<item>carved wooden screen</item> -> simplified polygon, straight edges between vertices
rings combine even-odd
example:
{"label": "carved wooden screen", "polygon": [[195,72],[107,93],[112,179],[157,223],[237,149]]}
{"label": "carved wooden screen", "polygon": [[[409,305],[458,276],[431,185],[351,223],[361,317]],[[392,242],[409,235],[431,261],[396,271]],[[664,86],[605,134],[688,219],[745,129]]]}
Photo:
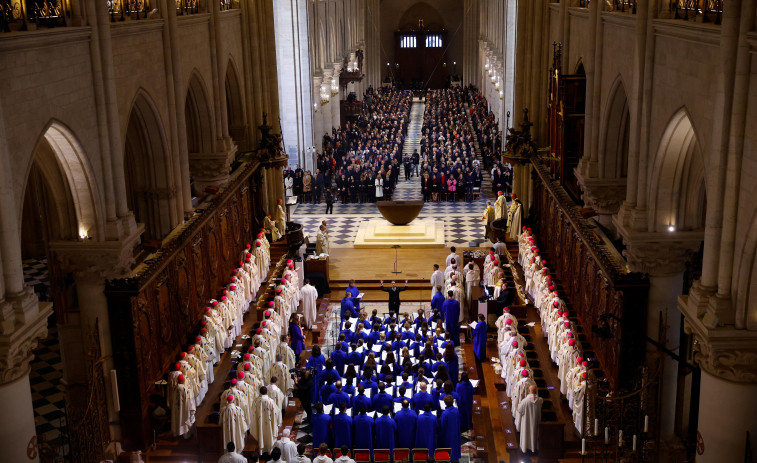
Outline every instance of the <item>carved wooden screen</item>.
{"label": "carved wooden screen", "polygon": [[[614,250],[606,248],[598,236],[593,233],[591,224],[580,216],[578,208],[557,181],[551,178],[545,166],[534,163],[533,227],[541,248],[549,254],[548,266],[560,279],[571,306],[583,327],[589,343],[613,388],[621,387],[631,380],[644,358],[645,315],[649,283],[647,278],[640,274],[627,272],[625,263]],[[599,317],[604,314],[610,314],[616,318],[606,319],[613,337],[603,340],[591,328],[605,324]]]}
{"label": "carved wooden screen", "polygon": [[190,341],[198,329],[203,309],[210,299],[218,296],[224,284],[228,283],[233,269],[238,265],[241,250],[259,228],[256,218],[260,216],[261,206],[255,190],[260,183],[258,163],[246,167],[201,215],[194,218],[181,233],[153,258],[137,268],[130,277],[108,282],[106,293],[108,300],[115,366],[117,370],[121,409],[123,444],[127,450],[145,449],[151,440],[152,433],[149,418],[150,395],[155,392],[155,383],[167,372],[179,353]]}

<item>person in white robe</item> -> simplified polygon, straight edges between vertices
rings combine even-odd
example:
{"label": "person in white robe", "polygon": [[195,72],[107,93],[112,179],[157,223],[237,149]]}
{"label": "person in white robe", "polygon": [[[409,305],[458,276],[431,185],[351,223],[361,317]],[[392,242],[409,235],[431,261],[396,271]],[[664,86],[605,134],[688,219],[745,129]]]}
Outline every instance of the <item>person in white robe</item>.
{"label": "person in white robe", "polygon": [[176,387],[171,395],[173,399],[171,406],[171,418],[172,432],[174,436],[182,436],[187,439],[195,421],[196,404],[193,392],[186,384],[184,375],[181,374],[177,376]]}
{"label": "person in white robe", "polygon": [[528,395],[518,403],[518,414],[520,417],[520,448],[523,453],[528,451],[535,452],[538,450],[538,430],[541,419],[541,415],[543,399],[538,396],[535,386],[529,386]]}
{"label": "person in white robe", "polygon": [[274,221],[281,237],[283,238],[286,234],[286,220],[287,218],[282,199],[278,198]]}
{"label": "person in white robe", "polygon": [[245,438],[248,427],[245,417],[246,415],[242,408],[235,403],[235,396],[230,394],[226,396],[226,405],[221,412],[221,420],[223,435],[223,442],[233,442],[236,449],[243,450],[245,445]]}
{"label": "person in white robe", "polygon": [[277,241],[281,238],[281,234],[278,228],[271,215],[267,214],[264,219],[263,224],[267,232],[271,234],[273,241]]}
{"label": "person in white robe", "polygon": [[437,291],[436,287],[443,287],[445,278],[443,274],[439,268],[439,264],[434,264],[434,270],[432,274],[430,279],[430,283],[432,288],[431,293],[431,297],[433,298]]}
{"label": "person in white robe", "polygon": [[296,462],[298,453],[297,450],[297,444],[290,439],[290,434],[291,432],[289,428],[285,428],[282,432],[282,437],[274,443],[274,448],[278,448],[281,452],[281,460],[290,463]]}
{"label": "person in white robe", "polygon": [[585,418],[584,405],[586,386],[587,373],[583,372],[578,376],[578,380],[574,386],[573,395],[573,419],[576,429],[580,435],[583,435],[583,430]]}
{"label": "person in white robe", "polygon": [[481,278],[480,270],[478,266],[475,262],[471,261],[465,267],[464,279],[465,283],[465,289],[466,299],[469,307],[472,307],[473,300],[472,299],[473,288],[477,288],[480,284]]}
{"label": "person in white robe", "polygon": [[451,248],[450,246],[450,254],[446,257],[445,264],[446,266],[450,266],[452,262],[453,258],[458,265],[462,264],[462,261],[460,257],[456,252],[456,247],[452,246]]}
{"label": "person in white robe", "polygon": [[250,434],[257,440],[261,452],[269,452],[272,448],[278,434],[278,430],[282,422],[281,410],[276,404],[272,398],[268,396],[268,389],[264,386],[260,388],[260,394],[253,405],[253,422],[250,428]]}
{"label": "person in white robe", "polygon": [[[267,386],[268,393],[271,398],[275,401],[279,409],[285,409],[287,402],[287,398],[284,392],[279,388],[278,377],[272,375],[269,383]],[[271,365],[271,372],[272,370],[275,365]]]}
{"label": "person in white robe", "polygon": [[504,218],[506,213],[507,203],[506,199],[502,191],[498,191],[498,196],[494,206],[495,221]]}
{"label": "person in white robe", "polygon": [[316,288],[310,284],[310,279],[304,279],[305,284],[300,291],[301,295],[304,319],[305,321],[305,327],[308,329],[312,329],[316,320],[317,312],[317,301],[318,293]]}
{"label": "person in white robe", "polygon": [[233,442],[227,442],[227,451],[218,461],[218,463],[247,463],[247,460],[248,459],[236,452],[236,448]]}

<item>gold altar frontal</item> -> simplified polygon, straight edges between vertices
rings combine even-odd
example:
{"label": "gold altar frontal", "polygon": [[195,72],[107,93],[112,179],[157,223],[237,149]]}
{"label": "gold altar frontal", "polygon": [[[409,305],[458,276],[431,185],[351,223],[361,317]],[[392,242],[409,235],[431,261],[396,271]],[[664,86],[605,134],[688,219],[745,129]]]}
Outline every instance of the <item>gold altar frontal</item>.
{"label": "gold altar frontal", "polygon": [[445,247],[444,221],[431,219],[415,220],[407,225],[394,225],[383,219],[373,219],[360,223],[354,243],[354,248],[389,247],[395,245],[400,245],[404,247]]}

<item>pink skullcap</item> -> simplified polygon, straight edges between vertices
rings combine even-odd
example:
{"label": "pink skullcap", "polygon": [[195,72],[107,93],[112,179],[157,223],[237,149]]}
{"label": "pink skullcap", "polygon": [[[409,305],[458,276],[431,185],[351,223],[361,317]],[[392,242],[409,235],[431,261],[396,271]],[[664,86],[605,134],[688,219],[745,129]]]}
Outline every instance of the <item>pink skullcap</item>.
{"label": "pink skullcap", "polygon": [[250,262],[250,258],[248,256],[245,260],[246,263],[249,263]]}
{"label": "pink skullcap", "polygon": [[196,342],[200,342],[202,339],[202,337],[200,336],[196,336],[195,339]]}
{"label": "pink skullcap", "polygon": [[215,307],[218,303],[218,302],[214,300],[215,301],[212,301],[211,305]]}
{"label": "pink skullcap", "polygon": [[576,360],[578,364],[581,364],[583,360],[584,359],[580,356],[578,356]]}
{"label": "pink skullcap", "polygon": [[513,347],[518,347],[518,341],[513,341],[512,344]]}
{"label": "pink skullcap", "polygon": [[559,307],[559,305],[558,301],[554,301],[553,304],[554,307]]}
{"label": "pink skullcap", "polygon": [[526,355],[522,352],[518,352],[518,356],[523,357]]}
{"label": "pink skullcap", "polygon": [[524,226],[523,225],[522,230],[526,230],[526,228],[528,227]]}
{"label": "pink skullcap", "polygon": [[257,246],[255,247],[260,247],[261,245],[260,241],[256,241],[255,245]]}
{"label": "pink skullcap", "polygon": [[532,246],[531,249],[532,251],[536,251],[534,250],[538,249],[534,246]]}
{"label": "pink skullcap", "polygon": [[244,355],[244,360],[246,361],[250,359],[250,354],[248,353]]}
{"label": "pink skullcap", "polygon": [[181,352],[180,354],[180,358],[183,359],[187,356],[187,353],[185,352]]}
{"label": "pink skullcap", "polygon": [[503,308],[503,312],[509,312],[509,308],[510,307],[506,306]]}
{"label": "pink skullcap", "polygon": [[177,379],[179,383],[183,383],[185,380],[185,379],[184,375],[179,375]]}
{"label": "pink skullcap", "polygon": [[503,193],[503,191],[498,191],[498,195],[504,194]]}
{"label": "pink skullcap", "polygon": [[583,371],[582,376],[584,379],[587,378],[587,374],[588,373],[584,372]]}
{"label": "pink skullcap", "polygon": [[294,269],[294,265],[293,264],[289,264],[289,269]]}
{"label": "pink skullcap", "polygon": [[279,294],[281,293],[281,289],[276,289],[276,293]]}
{"label": "pink skullcap", "polygon": [[194,346],[192,345],[191,345],[188,347],[188,351],[191,352],[195,351],[194,350]]}
{"label": "pink skullcap", "polygon": [[248,345],[248,352],[253,352],[254,350],[254,346],[250,345],[249,347]]}
{"label": "pink skullcap", "polygon": [[505,323],[508,325],[512,324],[512,319],[509,318],[505,320]]}
{"label": "pink skullcap", "polygon": [[291,275],[289,274],[285,275],[284,278],[288,280],[289,279]]}
{"label": "pink skullcap", "polygon": [[232,290],[236,290],[236,285],[231,285],[230,288]]}
{"label": "pink skullcap", "polygon": [[288,259],[287,262],[287,264],[289,264],[293,262],[292,259]]}
{"label": "pink skullcap", "polygon": [[530,260],[531,262],[535,262],[535,257],[531,257]]}
{"label": "pink skullcap", "polygon": [[200,331],[203,335],[207,332],[207,329],[206,328],[202,328]]}
{"label": "pink skullcap", "polygon": [[239,379],[243,379],[245,375],[244,376],[244,372],[240,371],[238,373],[238,377]]}
{"label": "pink skullcap", "polygon": [[269,304],[269,306],[272,306],[270,307],[274,306],[274,302],[272,301],[270,301]]}
{"label": "pink skullcap", "polygon": [[575,344],[575,340],[574,339],[570,339],[569,341],[569,345],[572,346],[576,345]]}
{"label": "pink skullcap", "polygon": [[519,362],[519,365],[522,367],[526,366],[526,361],[525,359],[521,359]]}
{"label": "pink skullcap", "polygon": [[521,375],[524,377],[528,377],[529,375],[528,371],[524,369],[524,370],[521,371]]}
{"label": "pink skullcap", "polygon": [[230,280],[231,282],[235,282],[236,281],[236,277],[234,276],[232,276]]}
{"label": "pink skullcap", "polygon": [[551,284],[548,289],[551,291],[554,291],[554,288]]}
{"label": "pink skullcap", "polygon": [[494,255],[494,251],[492,250],[490,250],[490,255]]}
{"label": "pink skullcap", "polygon": [[246,252],[246,257],[249,258],[253,255],[252,254],[248,252],[247,254]]}
{"label": "pink skullcap", "polygon": [[177,362],[174,366],[175,370],[177,370],[181,369],[181,364]]}
{"label": "pink skullcap", "polygon": [[264,320],[263,322],[262,320],[261,326],[265,327],[267,324],[268,323]]}
{"label": "pink skullcap", "polygon": [[553,293],[556,297],[557,296],[560,294],[556,291],[553,291]]}
{"label": "pink skullcap", "polygon": [[231,394],[227,396],[227,400],[229,403],[233,402],[234,398]]}
{"label": "pink skullcap", "polygon": [[257,234],[257,238],[261,238],[263,234],[263,233],[260,232]]}
{"label": "pink skullcap", "polygon": [[247,243],[246,246],[247,249],[251,248],[251,244]]}
{"label": "pink skullcap", "polygon": [[240,261],[238,267],[240,268],[237,270],[241,270],[242,266],[243,268],[244,262]]}
{"label": "pink skullcap", "polygon": [[257,334],[260,334],[261,333],[261,329],[259,328],[257,328],[256,331]]}
{"label": "pink skullcap", "polygon": [[498,261],[494,260],[493,263],[494,265],[498,265]]}
{"label": "pink skullcap", "polygon": [[210,307],[206,307],[205,309],[206,313],[207,313],[211,312],[211,308]]}
{"label": "pink skullcap", "polygon": [[222,302],[224,302],[228,299],[227,298],[226,296],[222,296],[221,299]]}
{"label": "pink skullcap", "polygon": [[534,243],[534,239],[533,238],[529,238],[528,240],[530,243]]}
{"label": "pink skullcap", "polygon": [[532,230],[529,226],[528,230],[531,231]]}
{"label": "pink skullcap", "polygon": [[264,312],[264,316],[269,317],[271,316],[271,312],[268,310]]}
{"label": "pink skullcap", "polygon": [[558,316],[561,316],[562,315],[562,311],[558,310],[557,313]]}
{"label": "pink skullcap", "polygon": [[[245,370],[250,370],[251,368],[251,364],[246,362],[244,366]],[[248,355],[250,354],[245,354]]]}
{"label": "pink skullcap", "polygon": [[237,383],[237,381],[235,378],[231,380],[231,384],[234,385],[238,384]]}
{"label": "pink skullcap", "polygon": [[574,337],[572,332],[570,331],[568,331],[567,334],[568,338],[572,338]]}
{"label": "pink skullcap", "polygon": [[571,322],[567,321],[565,323],[564,321],[564,325],[566,328],[570,327],[570,323]]}
{"label": "pink skullcap", "polygon": [[588,361],[585,361],[581,362],[582,366],[587,367],[588,365]]}

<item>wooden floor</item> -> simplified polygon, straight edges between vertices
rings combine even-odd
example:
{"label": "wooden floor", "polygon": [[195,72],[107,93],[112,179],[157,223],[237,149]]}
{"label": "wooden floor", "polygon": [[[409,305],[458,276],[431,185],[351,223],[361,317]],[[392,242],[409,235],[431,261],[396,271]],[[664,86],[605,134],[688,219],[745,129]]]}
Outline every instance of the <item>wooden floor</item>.
{"label": "wooden floor", "polygon": [[334,281],[354,279],[359,280],[384,280],[387,284],[393,279],[401,282],[406,279],[413,280],[422,279],[428,281],[433,271],[433,264],[438,263],[443,272],[446,257],[449,253],[448,248],[430,248],[426,249],[414,248],[400,248],[396,250],[397,258],[397,269],[403,273],[394,274],[395,250],[390,248],[371,249],[333,248],[330,254],[330,280]]}

